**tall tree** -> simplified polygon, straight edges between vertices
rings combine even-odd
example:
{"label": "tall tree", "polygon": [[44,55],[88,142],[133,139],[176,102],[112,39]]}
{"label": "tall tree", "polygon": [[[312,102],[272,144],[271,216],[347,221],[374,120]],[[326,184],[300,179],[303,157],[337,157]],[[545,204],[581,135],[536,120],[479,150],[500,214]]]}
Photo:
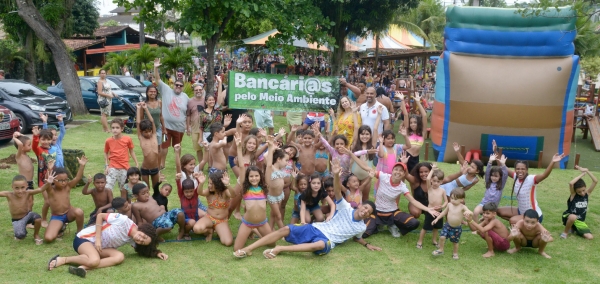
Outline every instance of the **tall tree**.
{"label": "tall tree", "polygon": [[332,62],[332,75],[338,75],[342,69],[345,50],[345,41],[348,35],[364,36],[368,31],[380,32],[387,28],[397,12],[399,8],[406,6],[412,7],[417,4],[418,0],[381,0],[363,1],[341,0],[315,0],[314,3],[319,8],[323,15],[331,21],[331,25],[323,27],[334,40],[335,46]]}
{"label": "tall tree", "polygon": [[95,0],[75,0],[75,2],[72,11],[72,17],[69,19],[70,33],[64,37],[69,37],[72,35],[76,35],[89,36],[93,35],[95,30],[99,27],[98,19],[99,17],[99,13],[97,9]]}
{"label": "tall tree", "polygon": [[42,15],[32,0],[15,0],[18,10],[18,14],[44,43],[46,44],[52,53],[56,69],[59,70],[59,75],[64,87],[67,100],[74,114],[86,114],[87,110],[83,102],[78,76],[69,52],[61,37],[65,24],[70,16],[73,5],[75,0],[53,0],[55,5],[48,5],[41,7],[45,10],[49,10],[54,11],[56,16],[47,21]]}

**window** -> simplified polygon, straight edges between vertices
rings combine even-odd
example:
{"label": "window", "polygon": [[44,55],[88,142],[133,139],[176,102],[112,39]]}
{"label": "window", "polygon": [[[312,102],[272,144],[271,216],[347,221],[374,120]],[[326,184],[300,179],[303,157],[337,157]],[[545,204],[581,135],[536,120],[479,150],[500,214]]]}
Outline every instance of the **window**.
{"label": "window", "polygon": [[0,88],[6,93],[11,96],[16,97],[23,97],[39,95],[46,95],[45,92],[32,85],[25,83],[11,82],[8,82],[0,84]]}
{"label": "window", "polygon": [[82,91],[88,91],[90,89],[95,89],[94,87],[89,81],[85,80],[80,80],[80,84]]}

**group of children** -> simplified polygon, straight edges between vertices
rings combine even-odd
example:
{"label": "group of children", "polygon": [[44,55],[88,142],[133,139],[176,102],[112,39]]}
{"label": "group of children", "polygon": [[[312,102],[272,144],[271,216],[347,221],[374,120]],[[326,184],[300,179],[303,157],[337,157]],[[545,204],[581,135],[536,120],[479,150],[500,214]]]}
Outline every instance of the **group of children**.
{"label": "group of children", "polygon": [[[418,152],[407,152],[414,143],[421,147],[423,130],[421,117],[406,115],[406,123],[399,127],[399,134],[404,136],[405,144],[396,144],[396,134],[389,129],[378,134],[382,105],[377,110],[376,126],[356,125],[352,146],[344,134],[338,134],[335,127],[331,139],[322,136],[319,122],[304,127],[292,126],[289,135],[282,129],[273,136],[268,136],[264,130],[252,128],[252,116],[243,114],[233,122],[231,116],[225,116],[222,122],[212,122],[207,140],[198,142],[207,150],[208,175],[203,174],[205,163],[198,164],[194,155],[181,153],[181,145],[175,145],[176,161],[175,183],[181,206],[168,207],[168,197],[173,189],[159,169],[158,146],[155,124],[145,103],[137,103],[137,134],[143,155],[143,160],[139,169],[132,139],[122,133],[125,123],[117,117],[111,121],[111,136],[105,142],[105,172],[90,176],[81,192],[94,198],[95,210],[89,214],[88,227],[108,221],[110,212],[124,215],[137,224],[151,224],[158,240],[178,224],[178,239],[191,239],[190,233],[204,235],[209,242],[215,232],[224,246],[233,246],[235,252],[244,247],[250,236],[262,237],[283,226],[288,198],[293,197],[292,224],[330,221],[336,210],[336,201],[333,193],[334,181],[327,171],[330,159],[338,162],[341,168],[340,177],[344,198],[354,207],[369,199],[372,178],[377,177],[374,188],[375,200],[382,202],[393,195],[397,205],[400,193],[407,192],[404,180],[409,181],[415,197],[409,199],[416,210],[410,209],[410,213],[425,214],[424,224],[416,246],[422,249],[426,231],[433,231],[434,255],[443,255],[446,238],[454,245],[453,258],[458,259],[458,247],[463,225],[468,225],[473,232],[484,238],[489,248],[484,257],[494,256],[494,250],[515,253],[523,247],[536,247],[546,258],[545,247],[553,238],[541,224],[543,218],[535,197],[535,186],[549,175],[553,165],[563,157],[556,154],[547,170],[541,175],[529,175],[526,161],[516,161],[514,172],[505,166],[506,157],[491,153],[485,172],[482,161],[464,161],[455,143],[454,148],[461,163],[460,173],[447,176],[434,164],[418,163]],[[59,130],[33,127],[33,141],[17,132],[13,138],[17,151],[16,157],[20,174],[14,177],[11,191],[0,192],[0,196],[7,197],[16,239],[24,239],[27,234],[26,225],[33,225],[35,244],[49,243],[62,236],[67,223],[76,221],[78,233],[84,228],[84,212],[70,204],[70,192],[82,178],[87,160],[85,156],[78,158],[80,167],[75,176],[69,180],[62,153],[62,141],[66,131],[59,115]],[[568,209],[562,215],[565,228],[562,239],[572,231],[590,240],[592,236],[585,222],[588,198],[598,181],[587,169],[579,168],[583,172],[570,183],[571,194],[568,200]],[[485,178],[486,193],[480,204],[471,211],[464,205],[465,191],[477,183],[480,178]],[[508,176],[514,178],[513,191],[517,196],[519,208],[498,208]],[[44,202],[42,216],[32,212],[33,195],[43,192]],[[242,221],[235,242],[229,224],[231,214]],[[38,160],[37,190],[35,189],[33,164],[27,154],[32,149]],[[394,220],[386,224],[395,238],[410,230],[399,230]],[[45,226],[48,207],[52,213],[43,238],[39,236],[40,228]],[[232,183],[227,170],[228,162],[238,181]],[[509,231],[496,215],[511,221],[512,227]],[[587,173],[594,183],[587,188],[582,178]],[[234,144],[228,149],[227,136],[234,136]],[[381,174],[390,175],[389,181],[380,180]],[[114,198],[113,189],[116,185],[120,194]],[[137,166],[129,167],[130,156]],[[235,123],[235,127],[225,130],[230,123]],[[198,197],[206,197],[206,206]],[[56,257],[53,266],[61,265]],[[243,208],[243,214],[237,215],[239,208]],[[509,250],[511,240],[516,246]]]}

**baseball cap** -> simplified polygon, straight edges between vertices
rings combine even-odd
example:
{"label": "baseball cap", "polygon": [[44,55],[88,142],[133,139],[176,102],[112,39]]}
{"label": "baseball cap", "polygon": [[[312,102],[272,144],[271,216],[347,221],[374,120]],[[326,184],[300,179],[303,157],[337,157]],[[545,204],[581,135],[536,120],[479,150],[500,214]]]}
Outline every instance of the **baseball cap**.
{"label": "baseball cap", "polygon": [[396,162],[398,163],[395,163],[392,169],[396,167],[397,166],[403,166],[401,167],[405,170],[403,171],[407,171],[407,167],[406,164],[405,164],[401,162]]}
{"label": "baseball cap", "polygon": [[181,68],[181,67],[177,69],[177,72],[184,72],[184,68]]}

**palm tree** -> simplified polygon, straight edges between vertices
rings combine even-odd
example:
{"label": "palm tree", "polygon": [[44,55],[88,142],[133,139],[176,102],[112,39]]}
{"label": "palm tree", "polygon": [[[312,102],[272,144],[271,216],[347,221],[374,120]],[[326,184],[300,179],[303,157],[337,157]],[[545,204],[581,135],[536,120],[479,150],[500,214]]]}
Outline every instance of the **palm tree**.
{"label": "palm tree", "polygon": [[24,62],[28,62],[24,57],[24,53],[21,47],[16,42],[6,39],[8,40],[0,40],[0,69],[6,70],[10,73],[13,68],[15,63],[19,61]]}
{"label": "palm tree", "polygon": [[132,50],[130,57],[130,62],[132,66],[134,73],[139,74],[144,70],[146,70],[148,64],[154,61],[158,54],[158,48],[152,47],[148,44],[144,44],[139,50]]}
{"label": "palm tree", "polygon": [[192,57],[198,54],[195,49],[191,47],[185,48],[181,47],[169,48],[163,47],[158,50],[161,55],[161,62],[163,70],[173,70],[181,67],[186,71],[190,71],[194,70],[194,63]]}
{"label": "palm tree", "polygon": [[106,63],[105,64],[102,68],[109,71],[112,74],[119,74],[123,71],[122,70],[121,68],[128,65],[130,61],[130,59],[129,52],[125,51],[124,52],[120,52],[110,53],[108,54]]}
{"label": "palm tree", "polygon": [[445,12],[444,8],[441,3],[437,0],[422,0],[415,9],[411,9],[406,20],[408,22],[410,22],[416,25],[422,30],[424,35],[423,40],[423,46],[426,46],[427,39],[431,33],[437,31],[441,32],[446,22]]}

